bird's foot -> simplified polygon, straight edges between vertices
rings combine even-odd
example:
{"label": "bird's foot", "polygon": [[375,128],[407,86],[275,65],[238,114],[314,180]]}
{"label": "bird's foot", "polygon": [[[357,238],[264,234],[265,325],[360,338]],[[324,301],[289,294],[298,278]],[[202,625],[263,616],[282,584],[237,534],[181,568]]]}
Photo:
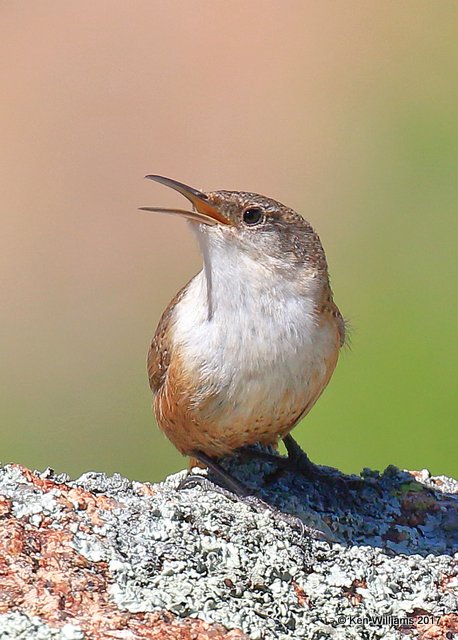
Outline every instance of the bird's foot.
{"label": "bird's foot", "polygon": [[[320,466],[312,462],[306,454],[292,437],[291,435],[286,435],[283,441],[287,450],[287,457],[264,451],[254,447],[246,447],[239,453],[244,457],[254,457],[274,464],[277,470],[282,471],[287,471],[299,474],[308,480],[327,484],[334,487],[337,491],[344,491],[347,493],[352,490],[359,490],[368,486],[368,480],[354,476],[345,476],[337,469],[330,467]],[[371,486],[376,487],[376,483],[370,482]]]}
{"label": "bird's foot", "polygon": [[[224,489],[240,498],[247,497],[250,493],[250,491],[221,465],[218,461],[199,451],[194,451],[193,455],[197,460],[204,464],[220,483]],[[192,473],[188,478],[195,480],[199,485],[201,476]],[[210,481],[204,477],[203,479],[210,483]],[[216,487],[221,485],[212,485]],[[186,482],[186,478],[183,482]]]}
{"label": "bird's foot", "polygon": [[260,513],[268,511],[276,522],[281,522],[288,525],[296,534],[298,532],[301,542],[306,535],[318,540],[334,541],[329,534],[306,524],[299,518],[291,514],[283,512],[266,502],[256,495],[247,487],[241,483],[230,474],[216,461],[199,452],[194,452],[193,455],[207,466],[224,486],[210,481],[207,477],[191,473],[179,483],[178,490],[199,486],[206,491],[214,491],[233,501],[238,500]]}
{"label": "bird's foot", "polygon": [[323,467],[316,464],[311,461],[308,456],[301,448],[291,435],[287,435],[283,440],[287,451],[287,456],[286,461],[290,469],[299,473],[309,480],[315,480],[319,482],[336,483],[348,489],[358,489],[364,487],[364,479],[355,476],[351,477],[342,475],[338,470],[332,467]]}
{"label": "bird's foot", "polygon": [[313,463],[290,434],[283,439],[288,454],[286,460],[291,466],[290,468],[296,471],[308,479],[326,483],[334,486],[338,490],[342,490],[348,493],[351,491],[360,491],[369,486],[378,492],[382,491],[375,479],[367,478],[362,478],[354,475],[350,476],[343,475],[339,470],[332,467],[320,466]]}
{"label": "bird's foot", "polygon": [[200,487],[205,491],[213,491],[233,501],[241,499],[246,496],[236,494],[236,493],[227,489],[220,485],[213,482],[206,476],[190,472],[178,485],[177,488],[178,491]]}

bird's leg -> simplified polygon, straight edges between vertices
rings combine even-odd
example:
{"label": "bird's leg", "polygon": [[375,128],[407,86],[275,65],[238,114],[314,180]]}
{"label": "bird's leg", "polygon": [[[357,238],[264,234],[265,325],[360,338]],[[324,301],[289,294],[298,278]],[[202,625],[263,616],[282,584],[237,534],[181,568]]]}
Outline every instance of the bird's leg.
{"label": "bird's leg", "polygon": [[290,434],[288,434],[282,439],[287,451],[287,459],[291,468],[296,470],[306,477],[310,479],[318,477],[322,477],[326,475],[319,466],[311,462],[307,454],[302,449]]}
{"label": "bird's leg", "polygon": [[232,499],[235,497],[248,505],[258,511],[269,511],[276,520],[279,520],[289,525],[293,530],[298,531],[301,539],[306,534],[317,539],[332,541],[328,534],[307,525],[300,518],[288,513],[284,513],[273,507],[256,495],[236,479],[228,472],[224,468],[218,461],[200,451],[193,451],[192,456],[209,468],[224,486],[216,485],[212,483],[205,477],[195,474],[191,474],[180,483],[178,488],[182,489],[199,485],[206,489],[216,490],[223,495]]}
{"label": "bird's leg", "polygon": [[[242,498],[250,495],[249,490],[229,473],[217,460],[200,451],[193,451],[193,457],[195,458],[214,473],[217,479],[223,484],[223,488],[225,488],[238,497]],[[205,480],[202,476],[191,475],[183,481],[185,485],[191,483],[200,482],[200,479]]]}
{"label": "bird's leg", "polygon": [[326,482],[350,489],[363,487],[365,482],[362,478],[345,478],[338,470],[331,467],[322,467],[313,463],[289,433],[283,439],[287,452],[287,457],[285,457],[260,450],[256,448],[246,447],[240,452],[242,456],[244,455],[249,457],[271,462],[279,469],[297,473],[307,478],[305,479]]}
{"label": "bird's leg", "polygon": [[338,470],[331,467],[322,467],[313,463],[302,449],[289,433],[283,439],[287,452],[287,461],[291,464],[290,468],[294,469],[308,479],[336,483],[337,486],[345,487],[347,489],[359,489],[365,486],[366,482],[363,478],[343,476]]}
{"label": "bird's leg", "polygon": [[240,456],[248,458],[256,458],[264,461],[273,463],[277,468],[285,470],[299,473],[308,479],[324,478],[329,475],[317,465],[311,462],[307,455],[290,435],[286,435],[283,439],[287,452],[287,457],[259,449],[255,447],[248,446],[240,450]]}

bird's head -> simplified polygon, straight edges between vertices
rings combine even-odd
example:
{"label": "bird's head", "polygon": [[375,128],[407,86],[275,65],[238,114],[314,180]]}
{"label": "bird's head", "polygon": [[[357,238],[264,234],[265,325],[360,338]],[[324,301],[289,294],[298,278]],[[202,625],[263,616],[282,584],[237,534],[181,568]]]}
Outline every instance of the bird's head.
{"label": "bird's head", "polygon": [[309,223],[299,214],[275,200],[255,193],[223,190],[208,192],[203,192],[169,178],[149,174],[146,178],[156,181],[177,191],[186,197],[193,204],[193,210],[177,209],[170,209],[159,207],[142,207],[141,210],[184,216],[192,222],[205,256],[216,252],[230,254],[236,259],[254,261],[262,268],[279,273],[288,279],[301,278],[320,275],[327,277],[327,267],[325,255],[320,239]]}

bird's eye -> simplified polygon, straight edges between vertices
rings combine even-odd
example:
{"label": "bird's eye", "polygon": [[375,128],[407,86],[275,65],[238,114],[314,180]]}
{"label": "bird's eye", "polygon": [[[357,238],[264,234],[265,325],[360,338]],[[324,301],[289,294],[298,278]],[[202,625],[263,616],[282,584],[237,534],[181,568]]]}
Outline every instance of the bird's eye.
{"label": "bird's eye", "polygon": [[262,208],[258,207],[249,207],[243,211],[243,221],[246,225],[250,226],[254,226],[258,224],[263,221],[264,217],[264,213]]}

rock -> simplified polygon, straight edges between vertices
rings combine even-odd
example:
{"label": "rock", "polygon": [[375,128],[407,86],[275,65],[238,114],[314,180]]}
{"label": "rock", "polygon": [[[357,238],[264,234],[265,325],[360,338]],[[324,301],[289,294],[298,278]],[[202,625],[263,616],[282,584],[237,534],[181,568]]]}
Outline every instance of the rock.
{"label": "rock", "polygon": [[[211,485],[177,488],[186,475],[183,471],[156,485],[130,481],[115,474],[88,473],[74,481],[49,469],[40,474],[15,464],[0,468],[0,638],[74,640],[95,639],[256,639],[269,640],[324,639],[451,639],[458,630],[458,482],[446,477],[433,478],[425,471],[409,473],[390,467],[382,474],[365,470],[360,488],[347,483],[348,478],[334,470],[330,480],[312,483],[299,475],[278,470],[273,462],[246,462],[233,458],[225,465],[274,509],[253,501],[246,503],[212,489]],[[312,536],[296,520],[325,533]]]}

